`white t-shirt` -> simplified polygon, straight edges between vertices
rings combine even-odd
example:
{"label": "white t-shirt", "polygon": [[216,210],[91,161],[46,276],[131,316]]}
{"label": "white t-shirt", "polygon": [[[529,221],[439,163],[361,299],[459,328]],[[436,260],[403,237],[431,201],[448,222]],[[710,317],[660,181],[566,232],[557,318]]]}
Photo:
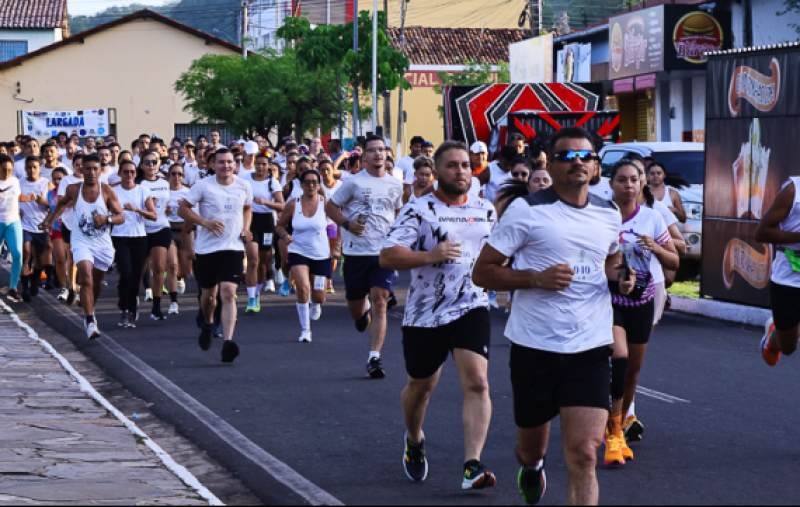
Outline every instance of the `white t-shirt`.
{"label": "white t-shirt", "polygon": [[[42,232],[39,227],[46,217],[49,206],[44,206],[34,202],[22,202],[19,206],[22,216],[22,227],[24,231],[36,233]],[[19,184],[22,195],[36,194],[38,196],[46,196],[48,191],[49,181],[41,177],[36,181],[21,180]]]}
{"label": "white t-shirt", "polygon": [[246,169],[242,163],[239,164],[238,176],[244,178],[249,175],[253,174],[255,171],[255,166],[251,169]]}
{"label": "white t-shirt", "polygon": [[41,165],[40,170],[39,176],[44,179],[48,181],[52,182],[52,174],[55,169],[59,167],[63,168],[67,171],[67,175],[72,175],[73,171],[62,163],[58,163],[54,168],[48,168],[43,164]]}
{"label": "white t-shirt", "polygon": [[217,181],[217,177],[210,177],[201,180],[191,188],[186,200],[193,206],[197,207],[197,213],[204,218],[221,221],[225,226],[224,232],[218,237],[210,230],[199,226],[195,245],[196,254],[205,254],[222,251],[244,251],[244,244],[240,237],[243,227],[243,208],[252,204],[253,196],[251,187],[244,179],[235,177],[230,185],[220,185]]}
{"label": "white t-shirt", "polygon": [[404,184],[412,185],[415,179],[413,166],[414,158],[409,155],[405,155],[398,160],[395,165],[395,173],[400,168],[403,174],[403,180]]}
{"label": "white t-shirt", "polygon": [[169,217],[166,212],[170,199],[170,187],[168,181],[160,177],[153,181],[145,180],[141,181],[140,185],[148,190],[153,200],[157,217],[155,221],[145,220],[145,227],[147,234],[152,234],[160,231],[165,228],[170,227],[169,221]]}
{"label": "white t-shirt", "polygon": [[600,198],[608,200],[612,200],[614,196],[614,193],[610,186],[610,179],[606,177],[601,176],[600,180],[597,185],[591,185],[588,187],[591,194],[595,195]]}
{"label": "white t-shirt", "polygon": [[111,233],[112,237],[146,237],[146,232],[145,225],[146,221],[144,217],[137,212],[124,209],[125,204],[131,204],[134,208],[146,210],[145,202],[150,195],[149,189],[136,184],[132,189],[126,190],[119,186],[114,189],[124,213],[125,221],[123,224],[114,226]]}
{"label": "white t-shirt", "polygon": [[511,171],[507,172],[502,170],[496,161],[491,162],[486,170],[490,171],[490,178],[484,187],[484,198],[493,203],[502,185],[511,180],[512,178]]}
{"label": "white t-shirt", "polygon": [[[667,229],[672,225],[678,222],[678,220],[668,207],[659,201],[655,201],[653,207],[654,210],[659,212],[666,225]],[[666,282],[663,268],[656,256],[651,256],[650,269],[655,284]]]}
{"label": "white t-shirt", "polygon": [[184,167],[184,176],[183,183],[184,185],[193,186],[200,178],[200,172],[197,166],[197,161],[185,164]]}
{"label": "white t-shirt", "polygon": [[[274,193],[282,191],[282,187],[277,179],[269,177],[262,181],[257,181],[253,179],[253,173],[249,173],[242,177],[251,187],[254,198],[258,197],[271,202],[275,202]],[[265,205],[252,203],[252,209],[253,213],[257,213],[264,214],[271,213],[275,210]]]}
{"label": "white t-shirt", "polygon": [[[620,248],[625,256],[629,266],[637,271],[637,280],[644,281],[651,272],[652,259],[656,257],[650,251],[641,249],[637,243],[637,239],[643,235],[650,236],[659,245],[664,245],[672,240],[660,212],[643,205],[638,207],[636,211],[622,223],[622,230],[619,237]],[[635,301],[627,297],[616,294],[612,295],[612,301],[615,305],[624,306],[639,306],[651,300],[655,295],[655,279],[651,276],[642,297]]]}
{"label": "white t-shirt", "polygon": [[495,223],[496,213],[494,206],[487,201],[468,194],[463,205],[449,205],[441,201],[431,193],[405,205],[388,233],[383,245],[384,249],[400,246],[416,251],[431,251],[439,244],[447,240],[461,244],[462,255],[460,259],[411,269],[411,284],[408,291],[403,326],[420,327],[438,327],[456,320],[475,308],[488,307],[488,299],[483,289],[472,284],[471,273],[475,262]]}
{"label": "white t-shirt", "polygon": [[0,223],[5,224],[10,224],[20,220],[19,202],[19,198],[21,194],[20,181],[16,176],[11,176],[6,180],[0,180]]}
{"label": "white t-shirt", "polygon": [[172,213],[167,217],[171,223],[182,223],[185,221],[178,214],[179,205],[181,200],[186,200],[190,190],[188,187],[182,187],[178,190],[170,190],[170,196],[169,203]]}
{"label": "white t-shirt", "polygon": [[556,353],[573,354],[612,344],[613,313],[605,268],[606,258],[618,251],[621,226],[621,215],[614,204],[590,195],[586,206],[578,208],[562,201],[552,187],[512,201],[487,242],[499,252],[508,257],[514,256],[514,270],[541,272],[556,264],[570,264],[576,273],[571,284],[565,290],[556,292],[542,289],[525,289],[515,291],[514,302],[504,334],[514,343],[526,347]]}
{"label": "white t-shirt", "polygon": [[[59,185],[57,195],[60,198],[66,195],[66,191],[69,185],[83,182],[83,180],[73,175],[69,175],[64,177]],[[66,227],[71,230],[73,222],[74,208],[74,203],[73,205],[66,207],[62,215],[62,227]]]}
{"label": "white t-shirt", "polygon": [[61,161],[61,165],[68,168],[72,173],[73,167],[73,161],[68,158],[66,157],[68,156],[64,156]]}
{"label": "white t-shirt", "polygon": [[395,221],[396,211],[402,207],[403,183],[389,175],[382,177],[375,177],[369,174],[367,170],[363,170],[345,181],[333,196],[332,201],[341,209],[345,218],[351,222],[355,222],[360,214],[367,218],[365,235],[359,237],[343,229],[344,255],[367,256],[377,256],[382,248],[384,239],[389,229]]}

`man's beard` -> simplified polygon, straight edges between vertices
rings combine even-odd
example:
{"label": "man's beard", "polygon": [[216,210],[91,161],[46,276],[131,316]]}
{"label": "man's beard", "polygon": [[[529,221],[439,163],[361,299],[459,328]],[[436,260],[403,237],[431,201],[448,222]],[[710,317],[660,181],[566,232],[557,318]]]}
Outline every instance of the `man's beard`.
{"label": "man's beard", "polygon": [[456,185],[452,185],[447,183],[440,179],[438,183],[439,189],[444,193],[455,196],[460,196],[464,195],[468,193],[469,188],[463,190],[459,189]]}

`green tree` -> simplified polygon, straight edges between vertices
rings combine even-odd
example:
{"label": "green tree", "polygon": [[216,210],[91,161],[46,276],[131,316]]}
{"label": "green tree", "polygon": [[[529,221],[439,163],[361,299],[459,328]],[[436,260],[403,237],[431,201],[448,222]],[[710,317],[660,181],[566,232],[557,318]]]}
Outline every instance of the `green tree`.
{"label": "green tree", "polygon": [[[464,70],[457,72],[451,72],[441,71],[437,74],[441,84],[434,85],[434,92],[440,95],[443,95],[443,86],[466,85],[480,85],[498,83],[510,83],[509,63],[505,62],[499,62],[496,76],[490,64],[471,61],[467,61],[464,65],[466,66]],[[438,108],[440,118],[444,118],[444,108],[442,104]]]}
{"label": "green tree", "polygon": [[[785,0],[784,2],[785,10],[782,12],[776,12],[776,16],[783,16],[792,13],[796,13],[796,16],[800,16],[800,0]],[[788,26],[794,28],[796,32],[800,36],[800,23],[789,23]]]}

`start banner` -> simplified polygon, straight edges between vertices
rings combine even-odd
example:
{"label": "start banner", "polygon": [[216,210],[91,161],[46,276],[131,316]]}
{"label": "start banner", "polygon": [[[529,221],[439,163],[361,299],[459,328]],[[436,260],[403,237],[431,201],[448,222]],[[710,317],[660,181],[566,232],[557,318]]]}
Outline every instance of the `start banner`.
{"label": "start banner", "polygon": [[22,111],[25,134],[35,137],[48,137],[55,136],[60,132],[65,132],[69,135],[76,134],[81,137],[106,135],[109,131],[108,108],[89,109],[68,111]]}

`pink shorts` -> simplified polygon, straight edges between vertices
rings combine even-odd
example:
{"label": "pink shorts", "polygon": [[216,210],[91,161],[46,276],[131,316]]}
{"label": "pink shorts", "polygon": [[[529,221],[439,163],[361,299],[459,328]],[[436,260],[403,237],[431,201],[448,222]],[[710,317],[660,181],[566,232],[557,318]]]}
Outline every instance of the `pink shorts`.
{"label": "pink shorts", "polygon": [[329,224],[326,229],[327,231],[327,235],[329,239],[336,239],[337,237],[337,226],[334,222],[333,224]]}

